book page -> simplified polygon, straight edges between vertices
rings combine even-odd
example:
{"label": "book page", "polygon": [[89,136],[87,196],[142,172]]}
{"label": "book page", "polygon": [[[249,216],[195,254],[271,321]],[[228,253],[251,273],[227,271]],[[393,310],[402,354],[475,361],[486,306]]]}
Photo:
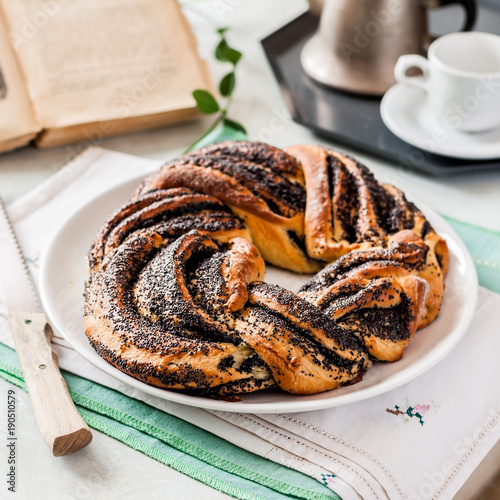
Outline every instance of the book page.
{"label": "book page", "polygon": [[191,94],[194,89],[209,87],[207,72],[196,51],[196,41],[176,1],[171,0],[1,0],[10,29],[10,35],[24,73],[37,116],[44,128],[66,127],[78,124],[123,119],[174,110],[193,109],[195,104]]}
{"label": "book page", "polygon": [[28,142],[39,129],[35,119],[21,73],[8,39],[8,34],[1,11],[0,13],[0,151],[8,150]]}

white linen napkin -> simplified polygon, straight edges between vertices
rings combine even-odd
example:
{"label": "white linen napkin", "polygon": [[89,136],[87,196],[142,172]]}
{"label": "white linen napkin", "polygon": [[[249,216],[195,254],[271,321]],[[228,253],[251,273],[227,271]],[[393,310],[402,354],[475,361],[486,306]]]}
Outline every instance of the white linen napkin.
{"label": "white linen napkin", "polygon": [[[500,296],[481,287],[479,306],[469,331],[455,349],[436,366],[407,384],[377,397],[362,402],[327,410],[295,414],[248,415],[202,410],[162,400],[132,388],[103,373],[80,356],[57,334],[54,342],[62,368],[117,390],[197,425],[245,449],[315,477],[345,499],[400,499],[452,498],[500,436],[500,366],[497,361],[497,353],[500,349],[498,326]],[[55,231],[66,218],[94,197],[117,184],[158,167],[161,162],[139,158],[98,148],[90,148],[47,181],[11,205],[8,209],[32,272],[36,278],[40,260]],[[0,342],[13,347],[2,304],[0,304]]]}

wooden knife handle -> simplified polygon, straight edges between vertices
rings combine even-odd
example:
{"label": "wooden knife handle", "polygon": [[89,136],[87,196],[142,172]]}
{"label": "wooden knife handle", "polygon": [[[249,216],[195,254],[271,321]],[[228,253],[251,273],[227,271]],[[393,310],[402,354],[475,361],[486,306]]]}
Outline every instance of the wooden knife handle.
{"label": "wooden knife handle", "polygon": [[81,417],[71,398],[65,381],[62,377],[59,369],[57,356],[52,349],[51,342],[53,332],[44,313],[38,313],[10,312],[9,317],[9,324],[28,390],[35,412],[37,422],[46,443],[54,456],[61,456],[73,453],[87,446],[92,441],[92,433]]}

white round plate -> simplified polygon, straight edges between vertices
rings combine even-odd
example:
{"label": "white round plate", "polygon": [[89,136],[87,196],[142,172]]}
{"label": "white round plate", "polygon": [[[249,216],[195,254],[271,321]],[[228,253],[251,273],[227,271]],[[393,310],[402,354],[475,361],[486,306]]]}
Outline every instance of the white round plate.
{"label": "white round plate", "polygon": [[426,92],[422,89],[410,85],[396,84],[383,96],[380,109],[382,120],[392,133],[404,141],[421,149],[438,155],[462,159],[479,160],[495,159],[500,158],[500,127],[491,131],[480,133],[466,133],[450,129],[441,124],[433,114],[427,103]]}
{"label": "white round plate", "polygon": [[[242,396],[242,402],[228,402],[192,396],[147,385],[118,370],[101,358],[90,345],[84,332],[82,319],[84,282],[88,277],[86,255],[100,227],[109,214],[125,202],[141,179],[137,178],[114,188],[94,199],[71,216],[55,235],[44,257],[41,268],[40,288],[43,304],[53,326],[73,347],[80,354],[104,372],[131,386],[158,397],[188,405],[215,410],[256,413],[299,412],[338,406],[363,400],[375,396],[409,381],[429,368],[440,360],[457,344],[470,324],[475,310],[478,286],[474,264],[465,246],[447,222],[422,204],[418,204],[438,232],[447,240],[450,251],[450,266],[446,281],[446,291],[441,311],[437,319],[429,326],[417,333],[401,360],[393,364],[375,363],[367,372],[361,382],[335,390],[310,396],[292,395],[279,390],[259,392]],[[310,277],[268,267],[266,281],[277,283],[296,292]]]}

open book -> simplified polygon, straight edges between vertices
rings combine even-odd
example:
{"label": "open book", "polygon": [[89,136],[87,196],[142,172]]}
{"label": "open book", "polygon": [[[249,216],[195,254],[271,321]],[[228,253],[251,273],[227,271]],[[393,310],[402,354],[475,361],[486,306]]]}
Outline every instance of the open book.
{"label": "open book", "polygon": [[105,136],[164,125],[196,118],[198,114],[191,93],[198,88],[211,88],[207,66],[197,55],[195,38],[176,0],[42,0],[0,0],[0,151],[6,151],[26,144],[34,139],[37,146],[46,147],[81,140],[95,141]]}

